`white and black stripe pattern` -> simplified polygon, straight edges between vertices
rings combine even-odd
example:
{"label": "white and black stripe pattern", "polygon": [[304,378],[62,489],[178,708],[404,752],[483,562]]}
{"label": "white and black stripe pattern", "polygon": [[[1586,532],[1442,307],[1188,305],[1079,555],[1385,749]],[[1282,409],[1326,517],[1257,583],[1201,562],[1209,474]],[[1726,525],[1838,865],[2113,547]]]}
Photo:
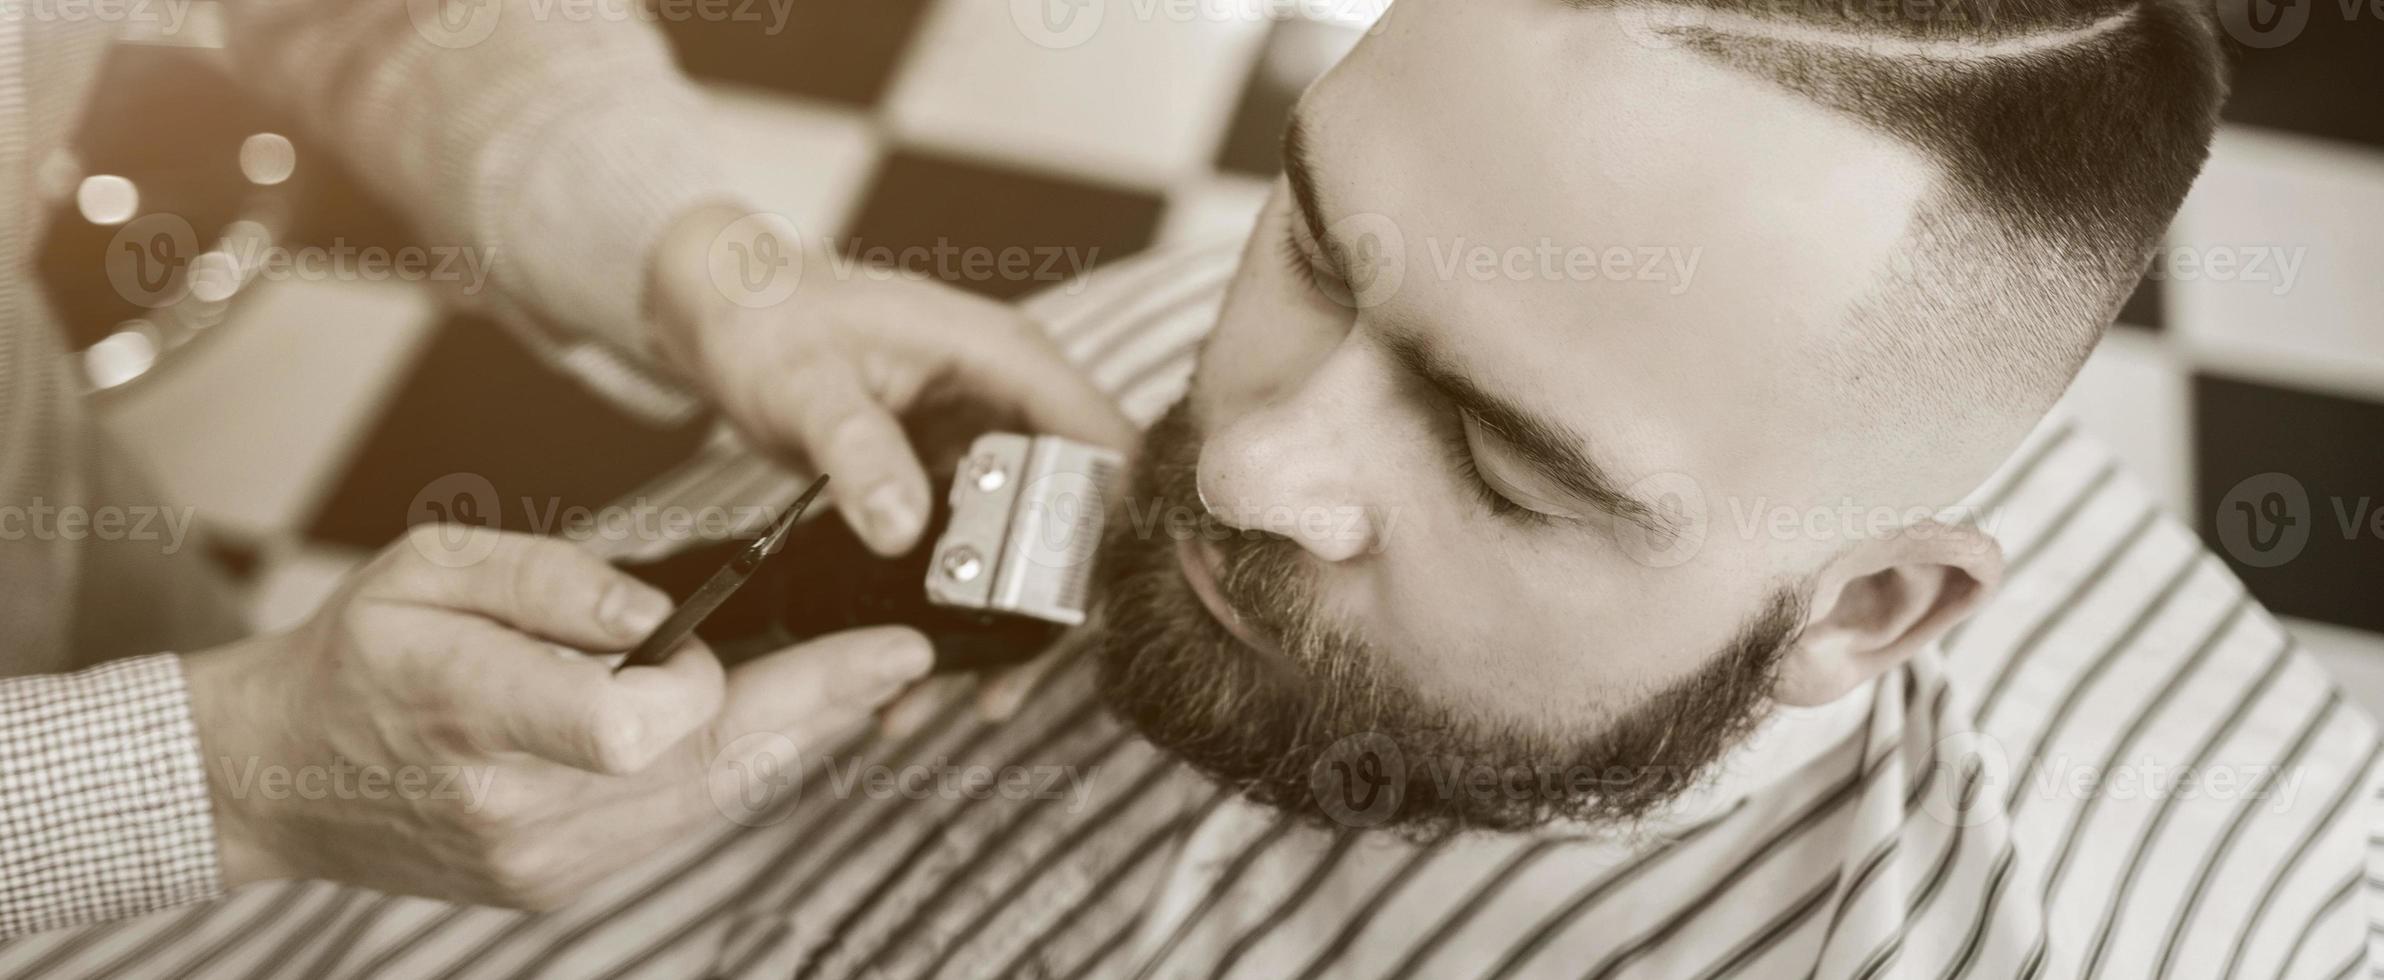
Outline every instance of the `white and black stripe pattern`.
{"label": "white and black stripe pattern", "polygon": [[[713,975],[731,977],[1775,977],[2325,977],[2363,972],[2384,886],[2384,827],[2377,824],[2376,733],[2190,534],[2156,511],[2102,450],[2059,423],[2046,426],[1974,499],[2011,560],[2005,588],[1956,636],[1876,685],[1860,727],[1797,767],[1647,844],[1565,833],[1468,837],[1429,843],[1299,826],[1215,789],[1127,734],[1094,705],[1083,664],[1060,673],[1017,722],[988,728],[957,698],[925,731],[898,745],[860,738],[812,764],[805,794],[777,822],[686,843],[565,910],[534,917],[298,884],[249,889],[216,906],[0,948],[0,974],[69,976],[270,970],[286,976],[476,978]],[[1035,301],[1060,343],[1147,419],[1177,395],[1232,265],[1231,249],[1137,260],[1098,276],[1081,294]],[[826,784],[835,766],[935,761],[1080,766],[1092,789],[1085,801],[839,798]],[[676,503],[725,504],[771,479],[766,465],[724,448],[645,491]],[[2143,779],[2188,770],[2271,780],[2272,793],[2148,791]]]}

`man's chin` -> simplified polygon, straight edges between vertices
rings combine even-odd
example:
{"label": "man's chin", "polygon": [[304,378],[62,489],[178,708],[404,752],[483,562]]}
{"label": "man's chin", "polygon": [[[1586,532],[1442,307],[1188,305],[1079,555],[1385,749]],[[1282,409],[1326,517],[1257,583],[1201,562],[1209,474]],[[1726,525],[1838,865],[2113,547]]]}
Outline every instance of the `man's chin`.
{"label": "man's chin", "polygon": [[1450,737],[1462,727],[1456,719],[1425,709],[1409,693],[1378,676],[1365,649],[1348,638],[1309,637],[1296,656],[1273,652],[1275,644],[1232,628],[1232,606],[1204,597],[1220,593],[1201,584],[1208,571],[1194,549],[1172,540],[1111,542],[1103,553],[1103,614],[1094,641],[1100,692],[1110,710],[1149,741],[1232,791],[1311,823],[1332,827],[1398,830],[1425,835],[1458,828],[1518,829],[1538,825],[1569,808],[1475,792],[1449,777],[1480,766],[1505,764],[1475,751],[1483,742]]}

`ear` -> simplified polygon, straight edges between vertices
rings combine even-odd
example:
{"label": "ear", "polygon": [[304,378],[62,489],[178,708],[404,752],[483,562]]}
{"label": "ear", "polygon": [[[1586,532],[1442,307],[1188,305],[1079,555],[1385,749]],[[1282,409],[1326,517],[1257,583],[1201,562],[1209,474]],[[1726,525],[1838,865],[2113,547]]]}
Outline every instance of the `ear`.
{"label": "ear", "polygon": [[1773,698],[1789,706],[1814,706],[1832,702],[1902,663],[1975,610],[2000,582],[2004,559],[1998,542],[1972,525],[1925,521],[1906,527],[1892,537],[1867,541],[1835,559],[1816,576],[1809,621],[1795,646],[1784,658]]}

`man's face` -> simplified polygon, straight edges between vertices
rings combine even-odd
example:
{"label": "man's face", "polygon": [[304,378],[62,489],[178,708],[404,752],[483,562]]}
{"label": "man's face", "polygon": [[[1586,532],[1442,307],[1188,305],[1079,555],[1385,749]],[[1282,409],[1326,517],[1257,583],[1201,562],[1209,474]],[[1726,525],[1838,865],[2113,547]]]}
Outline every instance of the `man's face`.
{"label": "man's face", "polygon": [[[1184,507],[1210,516],[1188,541],[1129,518],[1109,543],[1107,679],[1113,703],[1161,742],[1226,778],[1281,785],[1268,795],[1291,806],[1322,741],[1389,737],[1418,764],[1701,766],[1720,753],[1764,704],[1770,671],[1802,622],[1803,581],[1847,541],[1773,521],[1841,500],[1892,497],[1899,475],[1876,461],[1832,359],[1833,330],[1872,286],[1930,177],[1918,156],[1790,93],[1683,51],[1640,42],[1626,16],[1544,0],[1409,0],[1302,100],[1288,156],[1186,400],[1152,433],[1133,507]],[[1633,817],[1687,785],[1670,778],[1519,812],[1436,800],[1415,815],[1497,825],[1552,816]]]}

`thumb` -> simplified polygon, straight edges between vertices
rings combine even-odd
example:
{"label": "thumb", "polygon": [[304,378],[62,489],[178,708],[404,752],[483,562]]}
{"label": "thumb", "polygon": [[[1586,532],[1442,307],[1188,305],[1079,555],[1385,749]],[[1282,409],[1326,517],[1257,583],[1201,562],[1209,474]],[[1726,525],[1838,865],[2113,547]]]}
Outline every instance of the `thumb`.
{"label": "thumb", "polygon": [[873,710],[927,673],[933,662],[929,642],[916,631],[898,627],[879,627],[832,634],[744,663],[729,675],[726,705],[717,720],[685,743],[676,762],[677,780],[693,779],[716,812],[748,827],[768,823],[789,790],[800,785],[803,761],[811,747],[869,717]]}
{"label": "thumb", "polygon": [[742,664],[728,675],[725,705],[718,718],[715,745],[727,745],[748,734],[767,731],[785,734],[799,744],[808,744],[869,718],[877,708],[929,673],[933,659],[931,645],[921,633],[903,627],[876,627],[831,634]]}
{"label": "thumb", "polygon": [[457,630],[456,654],[431,662],[415,673],[441,691],[440,701],[452,707],[458,726],[485,747],[527,752],[550,761],[600,774],[623,775],[640,771],[715,717],[722,698],[722,673],[716,658],[699,642],[690,642],[659,666],[629,668],[617,674],[596,660],[558,655],[551,646],[485,621],[466,621]]}

